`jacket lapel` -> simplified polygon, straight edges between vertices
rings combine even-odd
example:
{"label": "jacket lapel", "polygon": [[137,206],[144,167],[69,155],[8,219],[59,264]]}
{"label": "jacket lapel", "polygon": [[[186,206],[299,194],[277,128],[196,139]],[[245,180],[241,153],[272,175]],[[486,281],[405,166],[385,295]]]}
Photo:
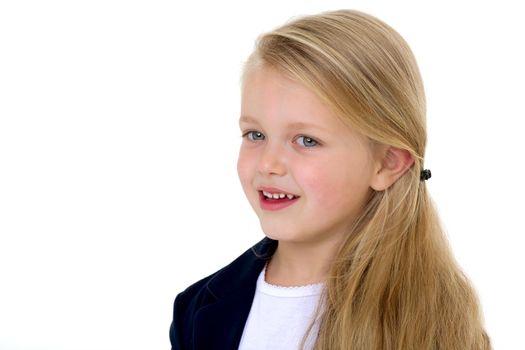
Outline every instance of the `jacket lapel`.
{"label": "jacket lapel", "polygon": [[255,292],[257,279],[266,262],[273,254],[279,242],[266,237],[230,264],[221,270],[208,282],[206,291],[209,302],[198,309],[195,314],[193,339],[196,350],[237,350],[251,306]]}

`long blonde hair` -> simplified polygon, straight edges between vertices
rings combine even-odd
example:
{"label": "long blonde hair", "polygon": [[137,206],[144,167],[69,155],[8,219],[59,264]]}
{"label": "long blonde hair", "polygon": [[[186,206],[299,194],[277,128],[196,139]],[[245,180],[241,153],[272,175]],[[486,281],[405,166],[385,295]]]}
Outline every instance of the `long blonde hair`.
{"label": "long blonde hair", "polygon": [[415,58],[407,43],[395,30],[375,17],[354,10],[338,10],[300,17],[258,37],[253,52],[244,65],[242,82],[247,72],[263,64],[275,68],[309,88],[331,107],[337,117],[368,138],[372,144],[384,144],[408,150],[416,162],[393,184],[383,191],[374,191],[339,249],[331,267],[322,299],[324,305],[315,350],[364,349],[368,350],[383,349],[413,350],[436,349],[491,349],[490,341],[484,329],[478,298],[468,279],[458,265],[450,249],[437,213],[424,182],[420,180],[426,144],[426,108],[423,84]]}

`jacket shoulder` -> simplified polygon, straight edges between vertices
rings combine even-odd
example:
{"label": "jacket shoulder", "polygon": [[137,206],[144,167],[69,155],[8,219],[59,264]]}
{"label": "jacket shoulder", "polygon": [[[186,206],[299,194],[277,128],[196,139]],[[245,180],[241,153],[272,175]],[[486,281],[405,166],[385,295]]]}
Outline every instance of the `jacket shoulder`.
{"label": "jacket shoulder", "polygon": [[197,297],[198,298],[202,291],[207,289],[208,284],[216,277],[226,276],[230,271],[240,267],[246,267],[246,263],[250,263],[254,260],[265,260],[270,258],[273,254],[275,250],[277,241],[265,237],[227,265],[207,276],[195,282],[177,295],[181,303]]}
{"label": "jacket shoulder", "polygon": [[204,291],[206,287],[207,282],[220,271],[220,270],[209,275],[194,283],[178,294],[175,299],[173,306],[173,320],[171,324],[169,333],[172,350],[179,350],[188,349],[186,344],[189,344],[188,336],[191,332],[191,326],[196,309],[203,303],[203,299],[205,295]]}
{"label": "jacket shoulder", "polygon": [[[227,265],[190,285],[176,296],[173,308],[173,321],[170,328],[170,338],[173,350],[181,350],[187,348],[182,344],[191,344],[191,340],[193,321],[196,312],[202,307],[214,301],[220,297],[220,294],[230,288],[234,288],[238,282],[237,277],[241,278],[239,272],[253,264],[254,260],[263,260],[269,258],[273,253],[276,247],[276,241],[269,239],[265,237],[234,260]],[[214,289],[210,286],[215,282]]]}
{"label": "jacket shoulder", "polygon": [[172,350],[178,350],[187,349],[181,344],[189,344],[188,334],[191,334],[191,327],[196,310],[202,305],[206,303],[207,292],[206,294],[207,283],[224,268],[223,268],[203,278],[192,284],[176,296],[173,307],[173,320],[170,329],[170,339],[172,346]]}

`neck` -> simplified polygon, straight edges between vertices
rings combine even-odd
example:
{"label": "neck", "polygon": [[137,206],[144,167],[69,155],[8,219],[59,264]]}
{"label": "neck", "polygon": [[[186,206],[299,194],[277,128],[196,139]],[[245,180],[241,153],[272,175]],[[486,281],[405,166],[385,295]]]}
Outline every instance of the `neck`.
{"label": "neck", "polygon": [[332,240],[313,242],[293,242],[280,240],[275,252],[267,266],[266,275],[266,282],[276,285],[285,286],[298,286],[302,285],[320,283],[325,281],[333,258],[339,245],[339,241]]}

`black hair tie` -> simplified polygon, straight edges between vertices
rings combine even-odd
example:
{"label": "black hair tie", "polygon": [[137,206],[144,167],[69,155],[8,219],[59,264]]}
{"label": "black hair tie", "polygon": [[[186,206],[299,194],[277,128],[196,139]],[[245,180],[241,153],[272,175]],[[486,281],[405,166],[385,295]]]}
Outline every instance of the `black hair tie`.
{"label": "black hair tie", "polygon": [[420,176],[420,180],[424,181],[429,179],[431,177],[431,173],[430,169],[424,169],[426,170],[422,170]]}

